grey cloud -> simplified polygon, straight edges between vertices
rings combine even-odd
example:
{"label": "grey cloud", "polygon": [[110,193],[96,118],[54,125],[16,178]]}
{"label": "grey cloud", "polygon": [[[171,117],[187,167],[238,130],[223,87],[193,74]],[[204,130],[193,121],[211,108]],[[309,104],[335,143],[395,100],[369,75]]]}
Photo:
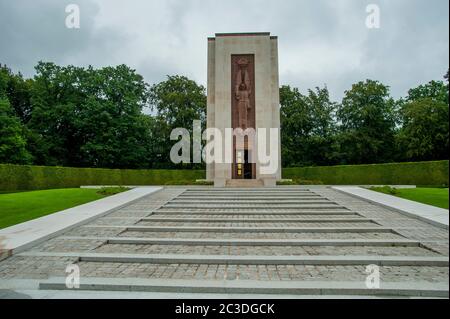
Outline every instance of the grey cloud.
{"label": "grey cloud", "polygon": [[[247,0],[212,1],[192,0],[179,0],[159,1],[131,0],[126,2],[119,0],[74,0],[70,2],[79,4],[82,11],[82,28],[77,31],[64,28],[64,6],[70,1],[56,1],[44,0],[30,1],[20,0],[16,1],[0,0],[0,62],[29,75],[33,75],[33,67],[39,59],[55,61],[56,63],[99,66],[125,63],[136,69],[150,84],[163,80],[169,74],[183,74],[206,86],[206,38],[217,32],[269,31],[279,36],[280,76],[281,83],[299,87],[301,91],[326,84],[335,100],[341,99],[345,90],[350,88],[352,83],[369,78],[379,80],[391,86],[391,92],[396,98],[406,94],[407,89],[433,79],[441,79],[448,67],[449,50],[448,45],[448,0],[327,0],[309,1],[289,0],[279,1]],[[381,29],[371,31],[365,27],[366,7],[370,3],[379,4],[381,11]]]}
{"label": "grey cloud", "polygon": [[75,1],[81,8],[81,29],[68,29],[65,25],[66,14],[65,9],[66,5],[74,2],[45,0],[34,1],[18,0],[14,1],[0,0],[0,42],[2,46],[0,50],[0,62],[6,64],[15,71],[20,71],[27,76],[32,76],[34,72],[34,67],[40,60],[53,62],[61,64],[94,65],[101,63],[105,55],[113,52],[114,48],[123,46],[127,39],[116,30],[112,31],[107,28],[95,28],[95,17],[99,11],[99,6],[89,0]]}

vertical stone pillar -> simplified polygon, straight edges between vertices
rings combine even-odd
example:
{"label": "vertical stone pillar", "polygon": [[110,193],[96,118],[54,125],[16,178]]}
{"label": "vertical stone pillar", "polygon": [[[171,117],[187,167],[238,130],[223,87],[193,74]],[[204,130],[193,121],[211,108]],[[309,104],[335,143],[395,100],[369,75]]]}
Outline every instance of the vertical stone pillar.
{"label": "vertical stone pillar", "polygon": [[[216,34],[214,38],[208,39],[207,128],[218,128],[224,139],[227,128],[235,129],[237,125],[246,125],[237,123],[246,123],[254,128],[258,133],[260,128],[265,128],[269,137],[270,128],[280,128],[279,97],[278,54],[277,37],[270,36],[270,33],[243,33],[231,34]],[[237,166],[223,161],[207,165],[207,179],[214,182],[215,186],[224,186],[232,179],[240,178],[236,172]],[[266,186],[274,186],[277,180],[281,179],[281,152],[280,143],[278,139],[278,166],[276,172],[269,174],[261,174],[261,164],[258,160],[257,154],[259,146],[256,142],[255,149],[251,149],[257,160],[255,165],[246,166],[246,170],[251,170],[252,175],[247,173],[245,178],[252,178],[260,181]],[[235,112],[237,107],[242,108],[247,102],[249,106],[248,119],[236,121]],[[225,150],[226,144],[222,141],[222,155],[227,151],[235,151],[234,147],[230,150]],[[267,138],[266,150],[269,149],[270,139]],[[238,67],[244,67],[239,71]],[[240,87],[238,81],[242,82]],[[239,66],[234,65],[238,62]]]}

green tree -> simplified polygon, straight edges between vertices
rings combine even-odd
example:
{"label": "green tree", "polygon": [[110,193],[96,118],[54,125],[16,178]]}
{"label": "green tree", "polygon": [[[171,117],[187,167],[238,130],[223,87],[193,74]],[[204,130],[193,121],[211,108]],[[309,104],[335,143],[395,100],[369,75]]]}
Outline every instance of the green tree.
{"label": "green tree", "polygon": [[26,148],[26,140],[24,136],[24,128],[19,119],[14,114],[14,112],[11,106],[6,93],[10,78],[10,75],[6,68],[0,68],[0,163],[23,164],[29,164],[31,161],[31,157]]}
{"label": "green tree", "polygon": [[448,86],[441,81],[435,81],[433,80],[428,83],[423,85],[419,85],[418,87],[410,89],[408,92],[408,95],[406,99],[407,102],[417,101],[421,99],[426,98],[431,99],[435,101],[439,101],[448,104],[449,100],[449,95]]}
{"label": "green tree", "polygon": [[[190,133],[191,139],[193,136],[193,121],[197,120],[201,121],[203,130],[206,125],[206,92],[204,87],[191,80],[184,76],[177,76],[168,76],[166,81],[161,82],[152,86],[149,92],[150,102],[152,110],[156,112],[156,118],[152,123],[152,127],[158,129],[159,138],[157,140],[162,142],[158,145],[153,144],[162,163],[170,167],[183,167],[183,164],[175,165],[171,163],[169,158],[170,150],[175,141],[170,141],[170,134],[173,129],[178,128],[186,128]],[[202,167],[202,165],[187,165],[187,167]]]}
{"label": "green tree", "polygon": [[292,88],[289,86],[282,86],[280,89],[280,100],[281,108],[280,110],[281,130],[282,156],[283,166],[325,165],[333,162],[335,157],[334,150],[335,145],[334,140],[335,128],[334,115],[336,104],[330,101],[327,88],[315,88],[315,90],[308,90],[308,95],[301,94],[297,88]]}
{"label": "green tree", "polygon": [[449,121],[448,86],[441,81],[431,81],[428,83],[409,90],[407,98],[400,111],[401,119],[403,125],[397,137],[397,143],[404,160],[431,160],[448,159],[449,137]]}
{"label": "green tree", "polygon": [[310,120],[312,124],[312,128],[308,143],[307,144],[308,161],[314,165],[330,165],[337,164],[339,160],[339,147],[336,140],[336,120],[335,122],[337,104],[331,101],[327,87],[321,88],[316,87],[315,90],[308,90],[308,94],[306,97],[306,103],[310,113]]}
{"label": "green tree", "polygon": [[79,151],[81,142],[75,124],[75,119],[81,108],[85,97],[81,91],[83,74],[82,68],[77,68],[72,66],[64,67],[58,66],[52,63],[39,62],[36,68],[36,75],[34,79],[34,84],[32,88],[32,99],[31,97],[33,111],[28,126],[32,131],[30,138],[33,141],[37,142],[31,150],[36,160],[36,164],[49,165],[79,166]]}
{"label": "green tree", "polygon": [[283,166],[292,166],[299,165],[306,162],[305,154],[305,145],[312,128],[312,124],[309,119],[308,111],[304,95],[301,94],[297,88],[292,88],[289,86],[282,86],[280,89],[280,122],[282,153],[282,161]]}
{"label": "green tree", "polygon": [[142,108],[147,105],[148,89],[142,77],[126,66],[121,65],[117,67],[107,67],[100,70],[89,68],[85,86],[87,90],[88,97],[84,103],[75,123],[79,133],[79,138],[83,143],[80,149],[83,164],[100,167],[133,168],[145,167],[147,160],[146,147],[147,139],[145,122],[142,113]]}
{"label": "green tree", "polygon": [[337,117],[340,124],[340,130],[339,139],[341,152],[344,154],[343,163],[353,164],[374,163],[388,162],[394,158],[394,137],[396,121],[396,104],[389,94],[389,87],[377,81],[369,80],[352,85],[351,90],[346,91],[342,103],[338,106]]}
{"label": "green tree", "polygon": [[6,95],[14,111],[16,116],[20,119],[22,123],[26,124],[30,120],[32,111],[31,100],[31,91],[33,83],[33,79],[24,79],[21,73],[15,74],[9,69],[5,66],[0,66],[4,70],[2,71],[7,73],[9,79],[5,91]]}
{"label": "green tree", "polygon": [[204,127],[206,116],[206,92],[204,87],[191,80],[184,76],[177,76],[168,76],[166,81],[161,82],[152,86],[149,93],[151,106],[153,110],[157,112],[157,116],[165,121],[169,127],[174,128],[178,127],[187,129],[192,127],[192,120],[201,120]]}
{"label": "green tree", "polygon": [[86,69],[72,66],[61,67],[54,64],[40,62],[36,68],[37,72],[32,95],[33,111],[29,126],[33,130],[32,139],[40,142],[40,148],[35,151],[38,159],[48,165],[83,166],[118,168],[133,168],[140,167],[146,163],[146,129],[141,110],[147,104],[148,92],[147,86],[142,77],[126,66],[108,67],[97,70],[90,67]]}
{"label": "green tree", "polygon": [[170,160],[170,143],[168,143],[168,136],[170,136],[170,130],[168,124],[159,117],[148,115],[144,115],[146,128],[147,132],[146,135],[148,139],[148,143],[146,143],[147,149],[148,158],[147,162],[149,168],[169,168],[174,167]]}

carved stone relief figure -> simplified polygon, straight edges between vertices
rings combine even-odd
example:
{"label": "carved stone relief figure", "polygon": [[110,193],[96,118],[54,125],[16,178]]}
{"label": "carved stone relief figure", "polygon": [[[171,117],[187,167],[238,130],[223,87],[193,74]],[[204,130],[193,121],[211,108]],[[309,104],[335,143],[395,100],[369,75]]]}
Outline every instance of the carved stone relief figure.
{"label": "carved stone relief figure", "polygon": [[235,97],[237,101],[238,122],[238,126],[244,130],[247,128],[248,118],[248,112],[251,107],[251,101],[250,97],[252,92],[251,91],[251,83],[250,78],[247,67],[249,63],[247,59],[242,58],[237,61],[239,68],[236,75],[235,90]]}

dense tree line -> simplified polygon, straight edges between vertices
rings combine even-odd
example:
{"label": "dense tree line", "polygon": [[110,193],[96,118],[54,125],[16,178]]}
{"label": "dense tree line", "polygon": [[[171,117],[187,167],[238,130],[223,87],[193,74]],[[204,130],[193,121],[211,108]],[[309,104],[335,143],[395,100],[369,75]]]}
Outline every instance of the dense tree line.
{"label": "dense tree line", "polygon": [[[0,163],[116,168],[199,168],[200,164],[176,165],[171,163],[169,157],[170,149],[174,142],[169,137],[173,128],[182,127],[192,130],[192,120],[201,120],[204,128],[206,115],[206,93],[204,87],[183,76],[168,76],[166,81],[149,86],[137,72],[124,65],[99,69],[68,66],[64,67],[49,63],[40,62],[36,67],[36,75],[31,79],[26,79],[20,74],[0,65]],[[448,159],[449,133],[448,120],[449,116],[448,73],[446,77],[447,85],[442,81],[433,81],[411,89],[406,97],[396,100],[390,96],[389,88],[378,81],[368,80],[354,84],[345,94],[340,103],[331,101],[327,87],[309,90],[304,95],[296,88],[285,86],[280,87],[282,152],[283,166],[292,166],[375,163],[385,162]]]}
{"label": "dense tree line", "polygon": [[[74,67],[74,66],[61,67],[54,64],[41,62],[36,67],[36,76],[32,79],[25,79],[19,74],[14,74],[6,66],[0,67],[0,163],[8,163],[81,167],[126,168],[145,168],[178,167],[170,163],[169,152],[172,144],[169,138],[171,130],[176,127],[192,128],[192,119],[204,119],[206,107],[205,89],[186,77],[170,76],[166,81],[150,87],[135,71],[124,65],[99,69]],[[150,115],[143,112],[144,108],[153,109],[155,115]]]}
{"label": "dense tree line", "polygon": [[367,80],[353,84],[350,90],[346,91],[341,103],[331,102],[326,87],[308,91],[306,95],[301,94],[298,89],[285,86],[280,89],[282,152],[283,166],[359,164],[448,159],[449,139],[449,100],[448,71],[446,77],[447,85],[442,81],[435,81],[410,89],[406,97],[395,101],[390,95],[389,87],[377,81]]}

